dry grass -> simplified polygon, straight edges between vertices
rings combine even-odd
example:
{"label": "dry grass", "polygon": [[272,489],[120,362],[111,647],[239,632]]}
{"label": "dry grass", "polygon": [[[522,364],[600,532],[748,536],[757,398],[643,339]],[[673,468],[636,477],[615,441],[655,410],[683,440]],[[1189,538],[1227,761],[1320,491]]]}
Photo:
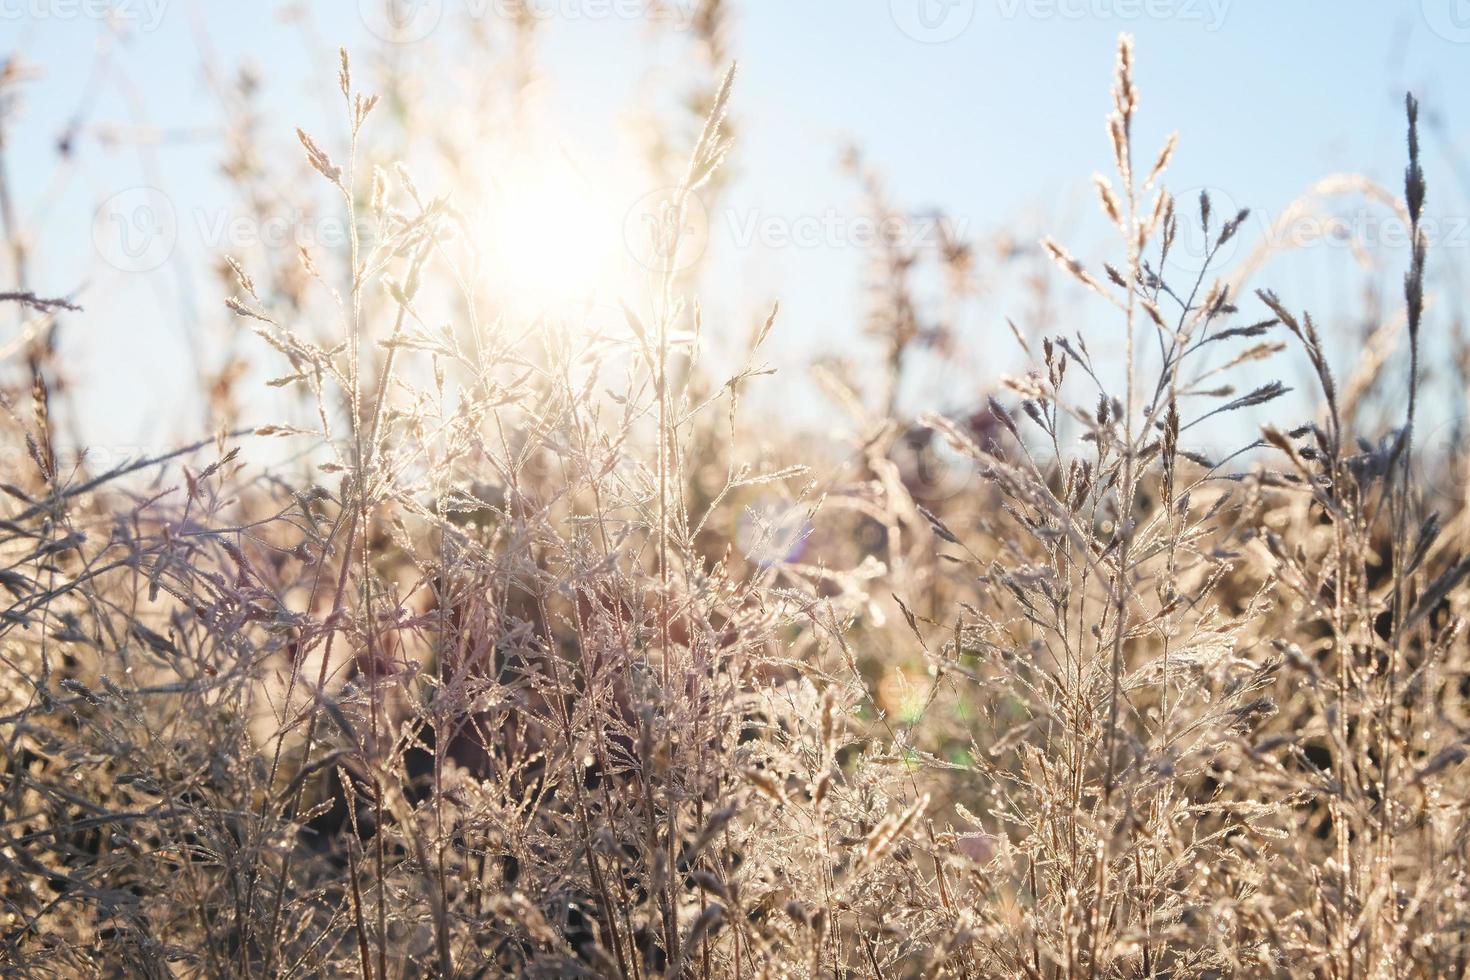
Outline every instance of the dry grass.
{"label": "dry grass", "polygon": [[[1415,229],[1402,302],[1407,362],[1370,351],[1371,370],[1340,387],[1312,318],[1269,292],[1237,296],[1238,280],[1209,262],[1192,282],[1161,277],[1183,222],[1198,222],[1217,251],[1245,220],[1164,190],[1169,153],[1136,156],[1131,42],[1122,40],[1113,88],[1112,175],[1095,179],[1118,257],[1093,271],[1049,239],[1044,250],[1109,308],[1127,355],[1108,364],[1077,334],[1016,332],[1035,364],[963,418],[903,416],[900,383],[913,354],[941,342],[909,280],[916,263],[934,260],[961,282],[977,255],[957,241],[928,256],[887,241],[876,264],[873,318],[890,386],[870,393],[831,367],[823,381],[850,418],[850,446],[756,445],[738,403],[767,373],[761,354],[778,312],[752,330],[744,367],[722,371],[700,359],[707,328],[674,259],[689,194],[716,194],[734,73],[710,87],[656,247],[665,265],[616,337],[487,316],[474,289],[476,256],[451,201],[381,162],[369,139],[383,107],[340,61],[344,140],[299,134],[309,165],[362,235],[344,253],[229,265],[230,310],[277,369],[290,417],[255,434],[290,439],[315,455],[303,474],[245,466],[228,436],[108,473],[59,466],[48,388],[64,371],[44,338],[72,304],[6,291],[34,341],[2,425],[30,467],[3,491],[0,648],[0,965],[20,976],[682,976],[979,977],[1461,976],[1467,967],[1466,650],[1470,508],[1427,513],[1421,479],[1454,462],[1415,455],[1425,264],[1416,104],[1408,100],[1409,156],[1402,207]],[[1190,447],[1204,419],[1217,431],[1285,393],[1276,380],[1237,391],[1228,365],[1260,365],[1289,346],[1311,364],[1323,408],[1297,427],[1241,432],[1236,450],[1211,459]],[[230,430],[243,401],[232,353],[213,381],[215,423]],[[1361,418],[1365,391],[1409,392],[1402,416],[1385,434]],[[964,474],[960,492],[929,477],[938,465]],[[719,4],[701,28],[718,51]]]}

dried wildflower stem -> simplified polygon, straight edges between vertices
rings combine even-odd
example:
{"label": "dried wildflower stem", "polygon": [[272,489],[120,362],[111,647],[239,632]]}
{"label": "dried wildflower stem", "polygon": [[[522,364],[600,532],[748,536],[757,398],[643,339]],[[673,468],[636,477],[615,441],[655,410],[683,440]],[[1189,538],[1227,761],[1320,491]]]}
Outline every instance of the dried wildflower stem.
{"label": "dried wildflower stem", "polygon": [[[877,401],[828,371],[858,430],[851,446],[761,439],[758,478],[734,419],[737,387],[763,371],[710,375],[677,255],[686,215],[723,151],[724,85],[664,217],[649,313],[627,372],[608,384],[610,336],[582,336],[554,316],[481,322],[476,301],[499,306],[480,273],[470,217],[374,170],[372,233],[302,267],[306,287],[273,266],[259,291],[238,260],[233,308],[290,366],[281,383],[321,425],[307,452],[332,458],[296,477],[233,460],[113,488],[150,461],[69,482],[42,379],[21,377],[0,417],[20,464],[0,487],[2,711],[1,959],[24,975],[199,974],[230,976],[656,976],[1215,977],[1302,973],[1343,978],[1459,975],[1466,965],[1465,614],[1470,592],[1463,493],[1448,497],[1443,529],[1417,471],[1452,466],[1419,431],[1434,397],[1424,344],[1422,181],[1412,100],[1405,215],[1417,243],[1403,284],[1411,393],[1401,429],[1383,433],[1393,323],[1381,325],[1341,397],[1329,366],[1332,336],[1263,290],[1272,319],[1232,326],[1239,281],[1213,269],[1242,215],[1213,226],[1202,195],[1205,268],[1172,283],[1178,218],[1160,179],[1172,138],[1144,182],[1132,178],[1132,49],[1121,43],[1110,122],[1117,175],[1093,181],[1127,252],[1097,277],[1053,242],[1044,251],[1116,312],[1129,385],[1038,313],[1028,372],[950,419],[898,415],[933,319],[905,276],[930,252],[878,242],[887,378]],[[1301,342],[1325,406],[1296,429],[1267,427],[1221,458],[1192,451],[1185,439],[1285,393],[1275,380],[1238,394],[1236,378],[1285,346],[1264,337],[1279,326]],[[753,547],[741,532],[765,493],[791,504],[807,553]],[[355,132],[345,170],[303,133],[307,163],[361,214],[351,195],[362,114],[344,60],[340,77]],[[395,90],[413,153],[437,153],[407,90]],[[967,483],[936,487],[928,472],[943,439]],[[483,173],[478,133],[448,160],[450,173]],[[12,294],[33,325],[51,315]],[[795,459],[820,472],[798,490]],[[313,343],[297,325],[330,324]]]}
{"label": "dried wildflower stem", "polygon": [[[663,691],[669,692],[674,666],[674,649],[671,638],[670,522],[670,482],[672,466],[679,450],[668,379],[670,336],[677,307],[674,295],[677,256],[681,243],[689,197],[713,174],[725,154],[721,131],[735,74],[733,65],[722,81],[671,204],[670,224],[664,229],[661,242],[660,310],[657,317],[656,382],[658,441],[658,551],[661,678]],[[673,772],[666,772],[666,790],[664,828],[665,891],[662,904],[665,941],[671,961],[681,957],[676,892],[676,830],[679,805]],[[664,713],[662,741],[667,746],[672,735],[668,711]]]}
{"label": "dried wildflower stem", "polygon": [[[1117,571],[1113,586],[1115,591],[1111,673],[1105,757],[1104,794],[1109,800],[1114,787],[1115,745],[1118,722],[1124,639],[1127,629],[1127,610],[1129,595],[1129,555],[1133,534],[1133,499],[1136,488],[1133,420],[1135,408],[1135,366],[1134,347],[1136,292],[1130,287],[1126,304],[1125,341],[1126,392],[1122,481],[1118,489],[1118,509],[1116,533],[1119,541]],[[1136,101],[1132,80],[1132,39],[1124,34],[1120,39],[1114,96],[1116,109],[1111,121],[1117,169],[1126,189],[1129,269],[1129,282],[1138,282],[1140,270],[1139,231],[1131,158],[1131,123]]]}
{"label": "dried wildflower stem", "polygon": [[[1419,384],[1419,338],[1423,307],[1424,269],[1427,244],[1419,223],[1425,196],[1425,183],[1419,159],[1418,104],[1411,93],[1405,99],[1408,134],[1408,162],[1405,175],[1405,200],[1410,220],[1411,262],[1403,280],[1409,350],[1408,402],[1404,427],[1396,440],[1390,467],[1398,466],[1399,479],[1391,485],[1391,512],[1393,516],[1393,642],[1389,659],[1380,727],[1381,802],[1380,813],[1381,852],[1379,862],[1388,894],[1395,893],[1395,821],[1393,787],[1395,762],[1400,762],[1412,736],[1400,733],[1396,715],[1399,710],[1398,681],[1405,655],[1407,604],[1410,586],[1408,562],[1411,497],[1411,471],[1416,403]],[[1386,902],[1387,929],[1395,929],[1398,923],[1397,902]]]}
{"label": "dried wildflower stem", "polygon": [[[330,623],[341,619],[357,536],[362,538],[361,586],[368,646],[372,733],[375,753],[382,750],[378,716],[377,675],[370,558],[367,548],[370,514],[368,466],[382,408],[381,396],[375,410],[372,435],[364,441],[361,381],[361,362],[364,273],[354,188],[359,131],[376,98],[353,97],[347,52],[340,50],[339,84],[349,112],[349,164],[346,179],[309,137],[297,130],[312,165],[337,188],[344,202],[349,232],[349,266],[351,278],[348,321],[346,325],[350,420],[352,427],[354,471],[353,501],[344,501],[344,512],[350,513]],[[386,878],[383,833],[375,834],[375,862],[378,881],[378,976],[386,979]],[[315,742],[321,695],[326,683],[336,625],[329,626],[302,751],[302,766],[308,765]],[[271,916],[270,938],[265,953],[264,971],[269,973],[277,946],[293,852],[287,851]],[[382,828],[385,787],[375,774],[374,803],[376,826]],[[389,359],[378,391],[385,394],[395,348],[390,346]],[[276,770],[288,725],[278,735],[272,771]],[[401,295],[394,334],[401,330],[407,299]],[[305,784],[300,785],[288,806],[288,813],[295,813]],[[287,709],[299,673],[294,664],[286,698]],[[416,257],[413,278],[425,252],[421,250]]]}

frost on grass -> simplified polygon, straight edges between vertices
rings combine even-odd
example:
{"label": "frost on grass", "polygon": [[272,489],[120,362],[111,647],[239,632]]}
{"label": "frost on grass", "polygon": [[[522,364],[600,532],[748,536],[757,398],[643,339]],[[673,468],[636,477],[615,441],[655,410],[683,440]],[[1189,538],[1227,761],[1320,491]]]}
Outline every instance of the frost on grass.
{"label": "frost on grass", "polygon": [[[344,248],[225,262],[228,312],[286,407],[263,425],[235,366],[221,365],[211,396],[220,438],[100,473],[58,464],[51,323],[86,312],[25,291],[0,293],[26,322],[2,426],[27,466],[3,491],[1,963],[35,976],[1006,976],[1454,976],[1465,969],[1466,510],[1426,508],[1424,481],[1457,478],[1415,444],[1420,340],[1439,327],[1425,313],[1424,186],[1412,98],[1403,211],[1412,224],[1401,319],[1342,381],[1312,316],[1213,260],[1246,219],[1166,190],[1174,143],[1136,148],[1132,43],[1121,42],[1097,193],[1116,251],[1096,269],[1050,238],[1037,251],[1106,310],[1108,335],[1086,336],[1045,321],[1012,325],[1031,366],[965,407],[930,400],[908,415],[904,372],[955,340],[916,292],[915,265],[931,261],[960,290],[979,260],[972,244],[946,239],[933,255],[891,239],[876,248],[868,327],[882,352],[878,390],[848,363],[822,364],[817,380],[843,419],[830,441],[784,443],[740,405],[772,373],[764,345],[780,316],[739,329],[706,321],[676,255],[691,195],[718,196],[738,92],[733,72],[710,79],[676,166],[658,273],[606,334],[496,316],[476,293],[479,255],[449,188],[411,177],[415,157],[451,151],[411,141],[397,166],[373,142],[387,104],[362,90],[342,55],[340,132],[297,135],[304,168],[358,230]],[[1243,421],[1287,392],[1278,379],[1237,389],[1232,366],[1274,364],[1291,355],[1310,365],[1322,409],[1262,430]],[[1168,258],[1187,222],[1203,233],[1205,268],[1180,280]],[[291,465],[246,464],[237,447],[270,439],[295,446]],[[750,337],[734,361],[705,356],[711,332]],[[849,161],[877,215],[892,206],[856,153]],[[1409,392],[1386,429],[1371,392]],[[426,173],[454,173],[453,159],[424,159]]]}

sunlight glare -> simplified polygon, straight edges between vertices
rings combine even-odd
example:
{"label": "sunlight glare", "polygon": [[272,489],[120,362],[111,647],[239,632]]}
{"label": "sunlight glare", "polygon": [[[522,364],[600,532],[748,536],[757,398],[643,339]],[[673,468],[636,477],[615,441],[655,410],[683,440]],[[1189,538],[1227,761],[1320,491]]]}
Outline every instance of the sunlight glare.
{"label": "sunlight glare", "polygon": [[620,233],[623,214],[616,181],[601,182],[597,187],[562,147],[533,145],[521,147],[491,178],[476,231],[483,254],[487,284],[503,313],[518,317],[541,317],[570,322],[584,318],[593,307],[613,302],[628,260]]}

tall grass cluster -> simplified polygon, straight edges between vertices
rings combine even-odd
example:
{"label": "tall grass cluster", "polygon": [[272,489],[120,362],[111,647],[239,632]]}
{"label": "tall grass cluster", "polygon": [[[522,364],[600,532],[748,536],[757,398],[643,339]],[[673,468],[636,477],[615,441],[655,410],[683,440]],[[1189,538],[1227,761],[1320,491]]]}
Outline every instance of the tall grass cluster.
{"label": "tall grass cluster", "polygon": [[[994,977],[1459,977],[1468,961],[1470,508],[1425,486],[1464,486],[1459,459],[1419,448],[1425,351],[1466,350],[1428,310],[1417,104],[1408,98],[1405,185],[1389,199],[1412,231],[1401,290],[1351,376],[1334,377],[1331,344],[1308,312],[1214,261],[1247,219],[1165,189],[1173,145],[1137,146],[1133,48],[1120,41],[1096,197],[1117,238],[1112,260],[1093,269],[1047,238],[1055,276],[1081,282],[1108,319],[1105,334],[1018,321],[1013,336],[1032,363],[1023,377],[974,378],[968,401],[907,414],[903,373],[944,339],[914,278],[925,263],[958,280],[983,256],[961,241],[928,255],[885,241],[873,264],[869,328],[880,349],[880,391],[833,365],[821,373],[844,432],[826,445],[784,441],[741,401],[771,378],[764,345],[784,325],[778,308],[748,327],[705,317],[678,257],[691,200],[719,194],[740,86],[715,70],[660,154],[675,186],[651,232],[659,267],[612,332],[506,318],[483,300],[475,241],[448,190],[412,176],[419,150],[445,182],[473,167],[447,141],[417,143],[400,94],[364,91],[345,52],[338,70],[339,132],[298,134],[302,159],[354,233],[343,251],[231,257],[220,272],[236,333],[208,369],[214,439],[98,473],[68,457],[54,421],[67,373],[48,337],[87,312],[17,287],[0,298],[22,325],[0,426],[17,462],[0,486],[0,973],[42,977]],[[1307,363],[1317,411],[1261,429],[1240,421],[1286,394],[1280,363]],[[273,171],[244,135],[225,168],[261,209]],[[269,363],[279,421],[258,427],[247,361]],[[1168,257],[1189,225],[1211,245],[1199,274],[1180,279]],[[270,440],[301,452],[299,462],[258,466],[240,449]],[[373,141],[378,124],[409,139],[396,168]],[[708,356],[713,334],[748,338],[738,359]],[[883,187],[855,154],[852,165],[880,211]],[[705,4],[706,52],[717,53],[718,4]]]}

